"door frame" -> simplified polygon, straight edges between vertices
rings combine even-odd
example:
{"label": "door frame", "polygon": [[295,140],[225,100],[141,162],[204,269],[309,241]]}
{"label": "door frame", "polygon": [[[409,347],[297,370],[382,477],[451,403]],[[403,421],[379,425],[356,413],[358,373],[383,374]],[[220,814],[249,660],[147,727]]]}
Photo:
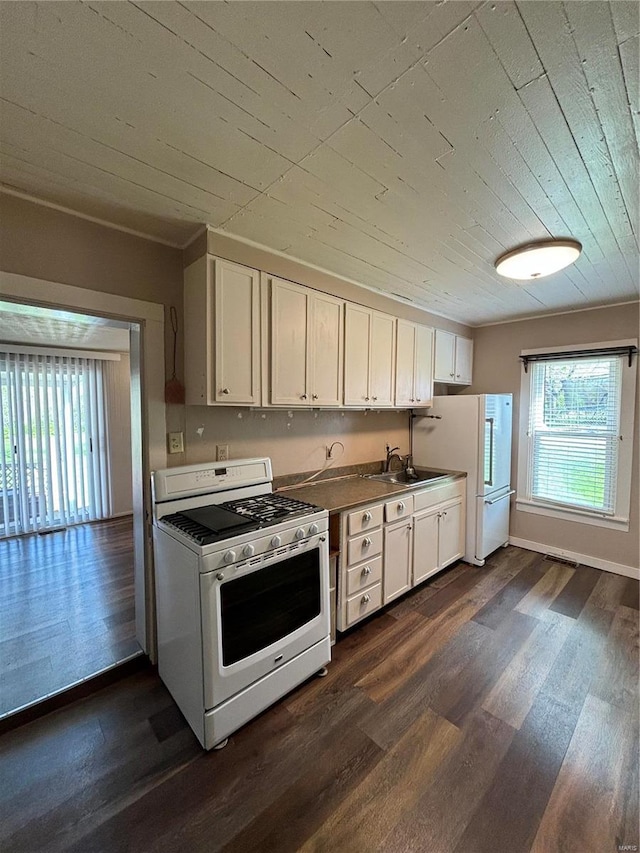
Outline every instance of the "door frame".
{"label": "door frame", "polygon": [[164,305],[7,272],[0,271],[0,299],[60,310],[74,311],[137,324],[139,330],[130,330],[131,381],[133,525],[134,531],[134,574],[136,637],[141,647],[152,661],[156,662],[155,593],[152,542],[152,510],[150,480],[151,471],[166,467],[166,417],[164,399]]}

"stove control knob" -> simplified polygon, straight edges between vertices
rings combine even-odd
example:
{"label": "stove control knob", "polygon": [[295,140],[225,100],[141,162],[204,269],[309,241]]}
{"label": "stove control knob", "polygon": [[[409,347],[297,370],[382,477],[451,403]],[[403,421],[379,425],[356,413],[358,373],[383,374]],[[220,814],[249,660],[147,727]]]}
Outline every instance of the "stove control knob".
{"label": "stove control knob", "polygon": [[305,532],[303,528],[298,528],[295,533],[295,539],[297,540],[301,540],[305,538]]}
{"label": "stove control knob", "polygon": [[234,550],[230,550],[225,553],[223,558],[225,563],[229,564],[234,562],[236,558],[236,554]]}
{"label": "stove control knob", "polygon": [[278,548],[282,544],[282,540],[281,536],[277,535],[273,536],[270,543],[273,548]]}
{"label": "stove control knob", "polygon": [[224,574],[223,572],[219,572],[216,574],[216,578],[220,581],[224,580],[225,575]]}
{"label": "stove control knob", "polygon": [[309,528],[309,533],[310,535],[314,535],[318,533],[319,532],[319,528],[318,524],[314,523],[312,523]]}
{"label": "stove control knob", "polygon": [[242,553],[244,557],[251,557],[255,553],[255,549],[253,545],[249,544],[248,544],[243,547]]}

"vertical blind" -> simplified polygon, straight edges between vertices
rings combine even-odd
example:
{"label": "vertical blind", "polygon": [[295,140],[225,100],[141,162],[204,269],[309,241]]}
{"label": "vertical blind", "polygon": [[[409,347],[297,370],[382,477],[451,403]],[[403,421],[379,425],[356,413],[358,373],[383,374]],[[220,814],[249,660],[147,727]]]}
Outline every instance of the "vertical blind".
{"label": "vertical blind", "polygon": [[622,368],[622,357],[618,355],[533,362],[532,366],[530,412],[528,433],[529,445],[529,495],[532,500],[612,515],[615,510],[619,447]]}
{"label": "vertical blind", "polygon": [[101,361],[93,359],[0,352],[0,420],[3,442],[0,452],[0,536],[36,531],[106,517],[110,514],[109,470],[107,448],[107,425]]}

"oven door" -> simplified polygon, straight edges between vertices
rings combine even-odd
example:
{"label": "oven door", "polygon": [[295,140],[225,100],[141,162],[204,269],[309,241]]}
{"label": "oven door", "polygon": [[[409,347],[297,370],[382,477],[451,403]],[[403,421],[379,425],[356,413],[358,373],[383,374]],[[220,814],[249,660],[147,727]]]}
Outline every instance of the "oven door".
{"label": "oven door", "polygon": [[330,634],[328,548],[326,537],[314,536],[309,539],[245,562],[201,575],[201,590],[204,696],[205,710],[209,710],[284,664]]}

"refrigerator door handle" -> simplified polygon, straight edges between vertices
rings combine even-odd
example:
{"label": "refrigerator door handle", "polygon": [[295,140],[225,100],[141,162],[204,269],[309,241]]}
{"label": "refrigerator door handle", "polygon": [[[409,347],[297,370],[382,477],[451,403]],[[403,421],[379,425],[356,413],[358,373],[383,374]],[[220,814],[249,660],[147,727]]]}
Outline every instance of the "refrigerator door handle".
{"label": "refrigerator door handle", "polygon": [[493,485],[494,465],[494,417],[485,418],[485,423],[489,425],[489,479],[484,479],[484,484],[491,486]]}
{"label": "refrigerator door handle", "polygon": [[515,489],[505,493],[496,499],[490,500],[485,500],[484,503],[488,505],[492,505],[514,494],[516,490]]}

